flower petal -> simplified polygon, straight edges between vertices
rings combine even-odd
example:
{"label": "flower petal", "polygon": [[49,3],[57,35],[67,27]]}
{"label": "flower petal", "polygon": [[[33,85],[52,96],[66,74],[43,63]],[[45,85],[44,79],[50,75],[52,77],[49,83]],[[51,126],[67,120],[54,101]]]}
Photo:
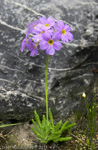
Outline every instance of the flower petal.
{"label": "flower petal", "polygon": [[47,23],[54,22],[54,18],[50,17],[47,19]]}
{"label": "flower petal", "polygon": [[42,45],[40,45],[40,49],[43,50],[47,49],[48,47],[48,43],[47,42]]}
{"label": "flower petal", "polygon": [[73,34],[69,32],[67,32],[66,35],[68,38],[68,39],[72,41],[73,39]]}
{"label": "flower petal", "polygon": [[46,53],[49,55],[54,55],[55,53],[55,48],[54,50],[53,46],[49,46],[46,50]]}
{"label": "flower petal", "polygon": [[54,23],[54,18],[50,17],[47,19],[47,24],[48,22],[49,26],[54,26],[55,22]]}
{"label": "flower petal", "polygon": [[32,45],[28,43],[26,46],[29,51],[32,51],[33,50],[33,46]]}
{"label": "flower petal", "polygon": [[69,42],[67,34],[61,36],[62,42],[63,42],[66,43],[64,42],[68,43]]}
{"label": "flower petal", "polygon": [[64,28],[66,31],[67,32],[68,32],[72,29],[66,24],[65,24]]}
{"label": "flower petal", "polygon": [[22,41],[21,48],[21,52],[23,52],[23,51],[26,46],[27,39],[25,39]]}
{"label": "flower petal", "polygon": [[27,39],[28,35],[33,33],[33,29],[29,28],[26,32],[26,37]]}
{"label": "flower petal", "polygon": [[53,35],[52,39],[54,40],[52,41],[56,41],[60,39],[61,37],[59,33],[60,32],[55,32]]}
{"label": "flower petal", "polygon": [[67,36],[65,35],[67,34],[61,36],[62,42],[66,43],[65,42],[65,40],[67,44],[69,41]]}
{"label": "flower petal", "polygon": [[42,40],[39,42],[39,45],[45,45],[47,42],[48,41]]}
{"label": "flower petal", "polygon": [[56,50],[60,50],[62,46],[62,44],[61,43],[57,41],[58,42],[54,42],[53,46]]}
{"label": "flower petal", "polygon": [[36,56],[38,53],[38,51],[36,50],[32,50],[30,54],[30,56]]}
{"label": "flower petal", "polygon": [[42,40],[42,36],[39,34],[35,35],[34,35],[32,39],[35,41],[33,42],[40,42],[38,41]]}
{"label": "flower petal", "polygon": [[[31,51],[35,48],[34,47],[37,48],[35,44],[33,43],[31,39],[29,39],[27,44],[26,45],[27,49],[30,51]],[[33,45],[34,45],[35,46],[33,46]]]}
{"label": "flower petal", "polygon": [[47,31],[46,32],[42,34],[43,39],[47,41],[50,39],[51,39],[51,33]]}
{"label": "flower petal", "polygon": [[28,24],[27,27],[27,28],[31,28],[33,25],[34,27],[34,24],[36,23],[32,22]]}
{"label": "flower petal", "polygon": [[57,23],[60,28],[64,28],[64,24],[63,21],[59,20],[61,21],[57,21]]}
{"label": "flower petal", "polygon": [[42,24],[44,24],[48,21],[46,21],[46,17],[44,16],[39,19]]}

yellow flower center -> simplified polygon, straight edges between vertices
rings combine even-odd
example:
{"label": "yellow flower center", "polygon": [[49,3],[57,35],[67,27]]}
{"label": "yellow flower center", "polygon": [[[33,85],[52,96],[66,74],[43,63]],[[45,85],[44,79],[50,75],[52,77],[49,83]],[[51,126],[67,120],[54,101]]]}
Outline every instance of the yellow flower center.
{"label": "yellow flower center", "polygon": [[45,26],[48,27],[50,25],[46,23]]}
{"label": "yellow flower center", "polygon": [[43,31],[40,33],[42,37],[42,34],[45,32]]}
{"label": "yellow flower center", "polygon": [[29,43],[27,38],[26,40],[26,44],[28,44]]}
{"label": "yellow flower center", "polygon": [[62,29],[62,34],[65,35],[66,34],[66,30],[64,29]]}
{"label": "yellow flower center", "polygon": [[54,42],[51,38],[48,42],[49,45],[53,45],[53,41]]}

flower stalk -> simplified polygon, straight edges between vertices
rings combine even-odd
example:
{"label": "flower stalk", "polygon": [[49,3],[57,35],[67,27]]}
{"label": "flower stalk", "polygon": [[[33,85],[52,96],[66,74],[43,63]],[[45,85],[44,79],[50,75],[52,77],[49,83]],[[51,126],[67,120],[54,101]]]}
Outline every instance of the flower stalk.
{"label": "flower stalk", "polygon": [[48,71],[48,65],[49,59],[49,55],[47,55],[46,60],[46,64],[45,77],[45,91],[46,103],[46,118],[48,122],[48,97],[47,84]]}

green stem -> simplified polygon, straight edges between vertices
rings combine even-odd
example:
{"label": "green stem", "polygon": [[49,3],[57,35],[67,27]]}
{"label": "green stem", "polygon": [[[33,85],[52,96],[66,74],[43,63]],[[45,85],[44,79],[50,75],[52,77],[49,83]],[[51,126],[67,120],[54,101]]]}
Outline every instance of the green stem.
{"label": "green stem", "polygon": [[47,87],[47,83],[48,71],[48,67],[49,55],[47,55],[46,61],[46,65],[45,78],[45,90],[46,102],[46,116],[48,122],[48,96]]}

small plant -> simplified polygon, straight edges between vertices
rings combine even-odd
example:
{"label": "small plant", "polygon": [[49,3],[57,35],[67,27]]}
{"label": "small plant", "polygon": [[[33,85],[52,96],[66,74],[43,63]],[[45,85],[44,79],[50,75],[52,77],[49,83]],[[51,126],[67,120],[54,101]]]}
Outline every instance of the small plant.
{"label": "small plant", "polygon": [[50,109],[49,107],[49,115],[50,121],[46,119],[45,115],[43,115],[42,123],[40,120],[39,116],[36,111],[34,111],[36,123],[35,122],[32,118],[32,121],[35,126],[36,127],[32,127],[32,129],[35,134],[37,138],[37,139],[41,141],[41,143],[49,143],[47,142],[52,141],[56,143],[57,142],[67,141],[71,139],[73,137],[61,137],[63,131],[67,130],[74,126],[75,124],[76,123],[69,124],[69,121],[67,121],[63,124],[62,125],[62,120],[60,121],[55,125],[54,126],[53,116]]}
{"label": "small plant", "polygon": [[86,101],[85,97],[86,99],[86,95],[84,92],[82,96],[84,99],[85,104],[86,108],[87,114],[87,119],[88,131],[89,129],[88,133],[89,137],[88,142],[89,140],[88,144],[89,143],[88,145],[90,145],[92,150],[94,149],[94,145],[93,140],[96,130],[95,128],[96,114],[96,101],[94,97],[91,105],[88,105],[90,104]]}
{"label": "small plant", "polygon": [[[46,106],[46,117],[44,114],[43,117],[42,122],[40,121],[39,116],[36,111],[34,111],[36,123],[32,118],[32,121],[35,126],[36,127],[32,127],[33,132],[34,132],[37,137],[38,141],[39,139],[41,143],[47,143],[50,141],[56,142],[61,141],[66,141],[72,138],[70,137],[61,137],[63,131],[68,129],[75,125],[75,123],[69,124],[68,123],[70,122],[66,121],[63,125],[61,120],[56,124],[58,125],[54,125],[53,120],[53,116],[50,109],[48,107],[48,97],[47,86],[48,68],[49,55],[54,55],[55,53],[55,51],[60,51],[60,50],[62,46],[62,42],[65,43],[65,42],[68,43],[70,39],[71,41],[73,40],[73,36],[70,32],[71,28],[66,24],[63,23],[63,21],[59,21],[55,22],[54,18],[50,17],[47,20],[44,16],[34,22],[32,22],[27,26],[28,30],[27,30],[25,39],[22,42],[21,48],[21,52],[23,52],[25,47],[30,51],[30,56],[36,56],[38,53],[37,46],[40,46],[41,51],[42,50],[46,50],[47,57],[46,58],[46,62],[45,81],[45,88]],[[28,37],[32,36],[31,37],[31,38]],[[48,116],[49,114],[49,118]],[[50,117],[50,121],[49,119]]]}

